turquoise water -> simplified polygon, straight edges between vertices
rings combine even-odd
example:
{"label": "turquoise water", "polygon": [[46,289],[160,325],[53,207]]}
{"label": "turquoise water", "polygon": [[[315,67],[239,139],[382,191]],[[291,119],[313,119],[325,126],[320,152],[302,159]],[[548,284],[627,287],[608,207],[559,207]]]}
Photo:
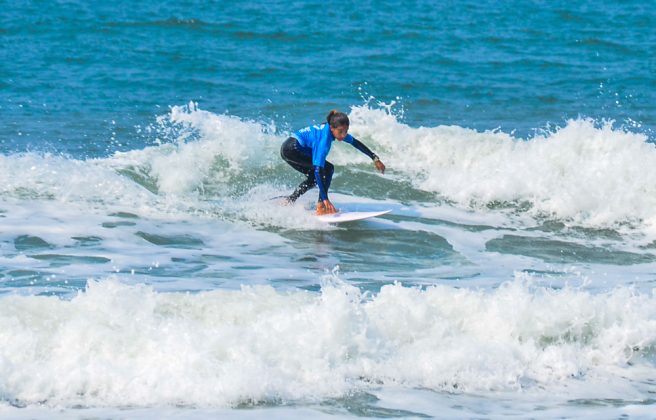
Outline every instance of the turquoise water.
{"label": "turquoise water", "polygon": [[[656,282],[656,137],[656,13],[646,3],[599,4],[595,2],[346,2],[338,6],[319,2],[164,2],[13,2],[0,15],[0,414],[13,417],[271,417],[590,417],[649,416],[654,409],[656,322],[653,287]],[[330,196],[343,210],[393,210],[381,218],[340,226],[323,225],[312,217],[313,190],[292,207],[282,207],[268,199],[290,192],[300,179],[279,157],[279,146],[291,131],[322,120],[332,107],[349,113],[352,133],[380,155],[389,170],[382,177],[363,156],[341,143],[329,155],[337,169]]]}

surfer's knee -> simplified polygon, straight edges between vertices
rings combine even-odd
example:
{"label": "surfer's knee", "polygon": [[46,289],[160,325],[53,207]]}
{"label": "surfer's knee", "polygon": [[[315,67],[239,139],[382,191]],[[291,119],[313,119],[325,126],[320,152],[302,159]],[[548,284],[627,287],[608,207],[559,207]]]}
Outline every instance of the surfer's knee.
{"label": "surfer's knee", "polygon": [[296,140],[292,137],[289,137],[287,140],[282,143],[280,150],[280,154],[283,160],[288,161],[289,159],[288,155],[290,154],[292,143]]}
{"label": "surfer's knee", "polygon": [[334,165],[331,163],[326,161],[325,163],[324,170],[326,175],[330,174],[331,176],[334,172]]}

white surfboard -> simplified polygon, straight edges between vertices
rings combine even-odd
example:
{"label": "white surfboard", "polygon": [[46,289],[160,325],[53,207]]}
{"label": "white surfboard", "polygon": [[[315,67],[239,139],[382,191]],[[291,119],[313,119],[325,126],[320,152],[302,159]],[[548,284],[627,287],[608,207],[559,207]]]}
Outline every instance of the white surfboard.
{"label": "white surfboard", "polygon": [[367,219],[383,215],[391,212],[391,210],[384,210],[386,211],[366,212],[340,212],[332,214],[317,216],[316,217],[319,221],[327,223],[339,223],[355,221]]}

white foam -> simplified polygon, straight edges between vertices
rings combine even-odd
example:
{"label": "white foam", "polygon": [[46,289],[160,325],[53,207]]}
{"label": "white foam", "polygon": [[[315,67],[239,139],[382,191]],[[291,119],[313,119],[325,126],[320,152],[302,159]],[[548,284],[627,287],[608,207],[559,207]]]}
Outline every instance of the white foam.
{"label": "white foam", "polygon": [[496,131],[481,132],[456,126],[445,126],[413,128],[400,122],[386,111],[354,106],[350,114],[352,133],[376,149],[387,164],[390,171],[401,171],[417,188],[436,192],[462,205],[479,207],[495,202],[527,202],[531,204],[533,213],[573,220],[577,223],[593,226],[608,226],[623,222],[643,221],[649,226],[656,224],[656,185],[652,181],[656,175],[656,148],[644,135],[613,128],[611,122],[599,126],[589,119],[569,120],[566,126],[555,131],[524,140]]}
{"label": "white foam", "polygon": [[[611,123],[597,124],[590,120],[570,120],[565,127],[525,140],[497,131],[480,132],[457,126],[413,127],[400,123],[390,112],[361,106],[351,109],[351,131],[384,158],[393,179],[410,183],[418,189],[437,193],[464,208],[489,213],[487,205],[498,203],[509,203],[519,207],[529,203],[529,214],[556,218],[583,226],[620,228],[627,223],[636,225],[651,236],[656,235],[656,185],[651,180],[656,178],[656,149],[644,135],[613,128]],[[295,174],[280,159],[278,150],[286,134],[277,132],[274,126],[201,110],[192,103],[185,107],[173,107],[170,113],[159,118],[161,125],[169,130],[175,141],[102,159],[82,161],[58,156],[29,154],[0,156],[0,193],[23,198],[41,198],[74,201],[123,203],[135,207],[152,208],[154,200],[163,211],[204,207],[197,196],[237,200],[248,199],[256,187],[287,189]],[[335,145],[330,157],[337,165],[365,163],[373,171],[365,157],[349,148]],[[134,180],[120,174],[125,170],[132,171],[155,185],[158,191],[154,195]]]}
{"label": "white foam", "polygon": [[0,155],[0,195],[28,200],[35,199],[55,200],[61,202],[105,203],[115,205],[121,204],[133,207],[146,206],[153,202],[154,195],[138,184],[127,179],[112,169],[103,164],[103,160],[78,160],[62,156],[26,153],[13,155]]}
{"label": "white foam", "polygon": [[[156,148],[155,153],[142,157],[140,152],[128,153],[136,156],[138,164],[148,164],[149,174],[156,177],[160,192],[180,194],[190,192],[202,187],[204,183],[209,183],[214,188],[226,187],[235,182],[234,177],[250,169],[261,169],[279,159],[277,151],[282,141],[280,137],[270,134],[276,130],[274,126],[246,121],[234,116],[220,115],[198,109],[194,102],[184,107],[172,107],[170,114],[159,118],[160,124],[177,126],[181,129],[176,135],[177,144],[166,144],[164,148]],[[190,137],[197,136],[197,140],[191,141]],[[117,158],[124,158],[121,154],[117,154]]]}
{"label": "white foam", "polygon": [[600,398],[648,398],[642,379],[656,375],[656,370],[649,358],[656,342],[656,296],[621,288],[595,295],[576,289],[551,290],[532,286],[522,277],[490,292],[436,286],[423,290],[396,285],[384,286],[378,295],[364,296],[356,289],[333,279],[325,283],[320,294],[301,292],[279,292],[268,286],[245,287],[237,291],[218,290],[193,294],[156,292],[144,285],[127,286],[111,280],[90,283],[86,291],[69,300],[29,296],[0,297],[0,392],[8,400],[26,404],[105,406],[194,405],[199,406],[229,406],[250,401],[319,401],[381,386],[397,386],[474,393],[581,389]]}

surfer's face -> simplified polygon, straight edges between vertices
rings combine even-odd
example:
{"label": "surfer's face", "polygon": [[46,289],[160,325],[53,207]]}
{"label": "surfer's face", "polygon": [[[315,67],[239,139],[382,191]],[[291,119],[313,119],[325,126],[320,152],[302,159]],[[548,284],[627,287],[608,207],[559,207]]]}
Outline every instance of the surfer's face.
{"label": "surfer's face", "polygon": [[345,125],[345,126],[334,127],[330,127],[331,132],[335,139],[341,141],[345,138],[348,133],[348,129],[349,127]]}

